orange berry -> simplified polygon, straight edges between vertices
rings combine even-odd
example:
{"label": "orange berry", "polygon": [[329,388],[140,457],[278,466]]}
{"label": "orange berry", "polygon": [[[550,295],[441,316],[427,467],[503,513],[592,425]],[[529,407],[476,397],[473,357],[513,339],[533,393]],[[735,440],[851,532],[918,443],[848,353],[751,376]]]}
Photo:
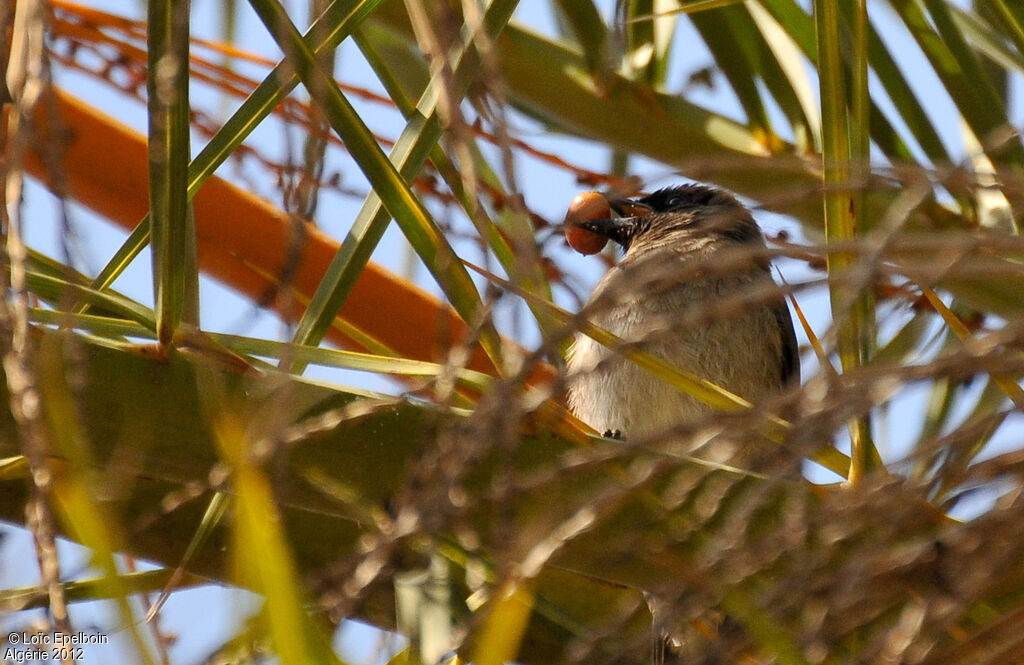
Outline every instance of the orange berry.
{"label": "orange berry", "polygon": [[564,234],[569,245],[578,252],[588,255],[600,252],[609,241],[606,237],[583,228],[578,224],[588,220],[608,218],[611,216],[611,209],[605,197],[597,192],[585,192],[576,196],[570,204],[564,224]]}

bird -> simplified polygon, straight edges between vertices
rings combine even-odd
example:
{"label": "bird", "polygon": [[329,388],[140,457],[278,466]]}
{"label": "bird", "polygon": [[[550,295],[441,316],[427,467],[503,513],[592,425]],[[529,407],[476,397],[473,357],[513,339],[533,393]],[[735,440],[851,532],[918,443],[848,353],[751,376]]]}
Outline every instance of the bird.
{"label": "bird", "polygon": [[[625,252],[598,283],[583,310],[590,322],[618,336],[624,345],[651,353],[677,368],[688,370],[752,402],[799,383],[800,368],[797,342],[789,309],[771,274],[764,237],[750,211],[729,192],[702,184],[685,184],[659,190],[638,198],[610,197],[574,217],[571,205],[566,233],[571,245],[570,228],[592,242],[584,253],[600,252],[601,239],[611,239]],[[628,360],[618,349],[606,347],[584,334],[578,334],[569,352],[567,402],[573,414],[602,434],[616,438],[642,438],[662,433],[682,423],[693,423],[711,414],[713,409]]]}

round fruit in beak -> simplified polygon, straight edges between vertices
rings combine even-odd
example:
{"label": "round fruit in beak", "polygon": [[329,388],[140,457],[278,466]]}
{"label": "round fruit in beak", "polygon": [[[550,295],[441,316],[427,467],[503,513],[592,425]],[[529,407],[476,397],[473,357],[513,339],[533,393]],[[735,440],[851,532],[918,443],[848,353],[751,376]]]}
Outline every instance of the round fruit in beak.
{"label": "round fruit in beak", "polygon": [[611,208],[605,196],[597,192],[585,192],[576,196],[570,204],[564,224],[564,234],[569,245],[574,249],[582,254],[589,255],[600,252],[608,242],[608,238],[604,236],[581,227],[581,223],[589,220],[600,219],[607,219],[611,217]]}

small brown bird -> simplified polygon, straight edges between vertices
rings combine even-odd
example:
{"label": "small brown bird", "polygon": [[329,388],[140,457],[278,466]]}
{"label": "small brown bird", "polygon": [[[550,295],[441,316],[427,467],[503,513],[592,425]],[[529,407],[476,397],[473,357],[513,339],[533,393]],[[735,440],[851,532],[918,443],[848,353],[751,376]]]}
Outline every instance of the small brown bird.
{"label": "small brown bird", "polygon": [[[587,305],[594,310],[590,320],[623,340],[752,401],[799,381],[799,359],[792,321],[783,297],[777,293],[764,252],[764,237],[749,211],[730,194],[715,188],[696,184],[667,188],[637,199],[608,199],[607,206],[620,217],[589,218],[604,211],[590,199],[588,212],[574,217],[570,208],[568,229],[583,229],[584,240],[593,241],[592,233],[619,243],[626,254],[598,283]],[[569,362],[569,405],[576,416],[607,436],[645,437],[706,416],[712,409],[583,334],[574,343]],[[688,315],[701,316],[695,325],[681,326],[681,320]],[[722,311],[713,312],[714,305],[723,305]]]}

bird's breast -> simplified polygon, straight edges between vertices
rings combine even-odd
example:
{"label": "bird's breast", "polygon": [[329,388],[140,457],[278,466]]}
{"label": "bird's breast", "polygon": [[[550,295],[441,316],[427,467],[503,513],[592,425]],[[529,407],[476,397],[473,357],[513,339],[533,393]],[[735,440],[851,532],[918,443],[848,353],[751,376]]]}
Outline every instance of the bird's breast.
{"label": "bird's breast", "polygon": [[[583,335],[577,337],[569,362],[569,405],[575,414],[599,432],[618,430],[628,437],[645,437],[709,415],[711,408],[627,359],[631,349],[656,356],[674,368],[691,372],[752,401],[782,387],[780,359],[783,341],[770,305],[745,306],[740,302],[729,308],[729,298],[772,278],[767,272],[760,271],[720,278],[694,280],[652,293],[646,289],[631,290],[628,276],[615,267],[601,280],[590,301],[596,310],[590,321],[619,337],[624,342],[620,348],[608,348]],[[719,311],[709,308],[724,304]]]}

